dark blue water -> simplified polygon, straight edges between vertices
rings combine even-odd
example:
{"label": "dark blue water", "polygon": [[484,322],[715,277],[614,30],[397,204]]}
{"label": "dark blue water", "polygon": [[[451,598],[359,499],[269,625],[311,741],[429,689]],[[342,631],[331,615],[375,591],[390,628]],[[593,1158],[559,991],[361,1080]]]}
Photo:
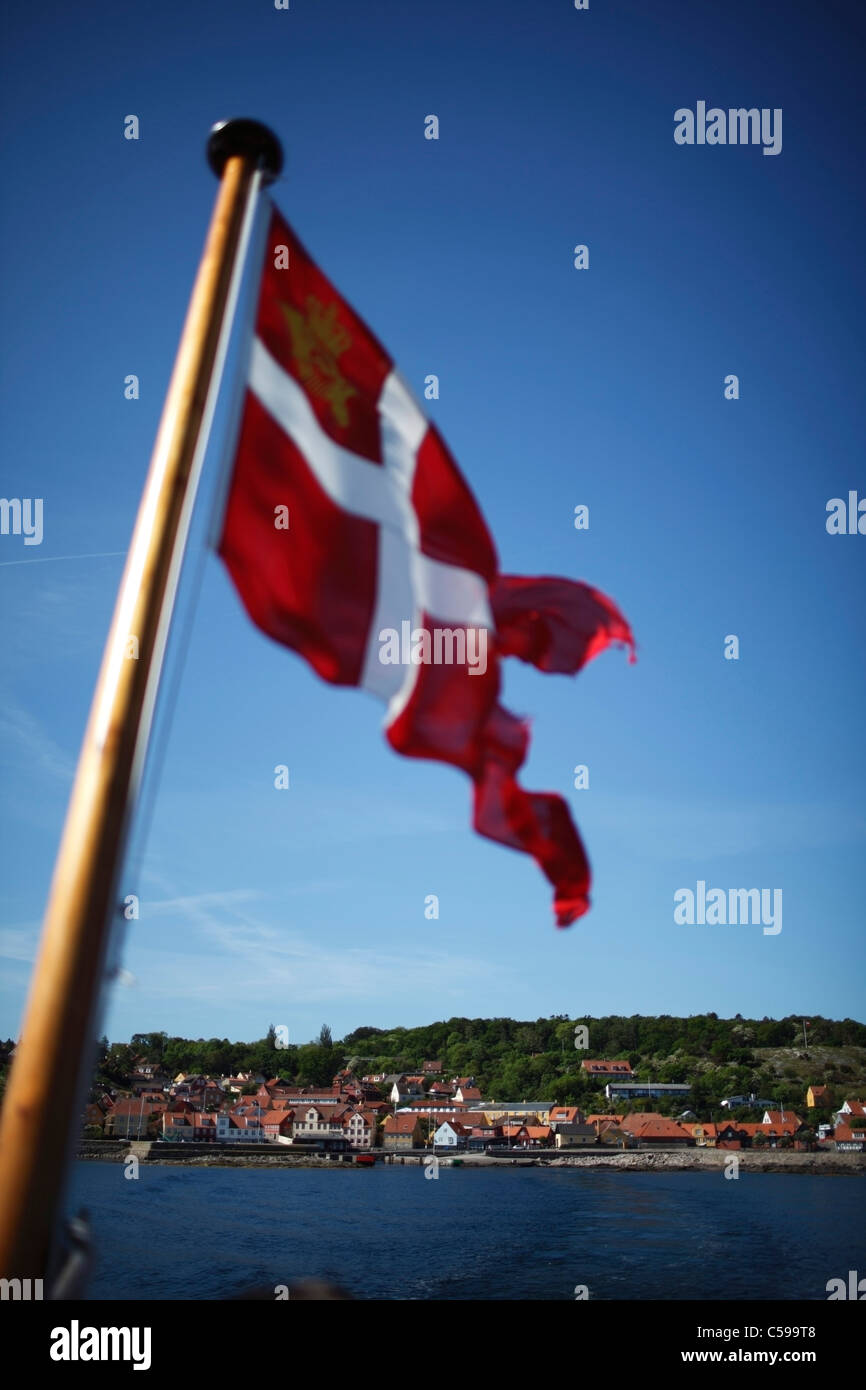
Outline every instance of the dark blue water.
{"label": "dark blue water", "polygon": [[573,1299],[576,1284],[586,1284],[593,1299],[826,1299],[826,1282],[855,1268],[866,1274],[866,1243],[863,1238],[866,1179],[747,1174],[727,1181],[721,1173],[606,1173],[574,1170],[440,1168],[438,1180],[427,1179],[419,1166],[316,1170],[188,1169],[141,1165],[139,1180],[126,1180],[122,1164],[76,1163],[72,1199],[90,1211],[98,1260],[88,1297],[115,1299],[225,1299],[253,1286],[273,1286],[311,1275],[335,1280],[359,1299]]}

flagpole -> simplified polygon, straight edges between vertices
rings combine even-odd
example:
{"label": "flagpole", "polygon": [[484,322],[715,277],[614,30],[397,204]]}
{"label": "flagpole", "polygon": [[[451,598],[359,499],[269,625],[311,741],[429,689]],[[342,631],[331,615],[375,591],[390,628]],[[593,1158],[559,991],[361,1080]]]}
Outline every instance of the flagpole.
{"label": "flagpole", "polygon": [[78,1134],[80,1105],[93,1061],[93,1034],[113,921],[118,917],[118,886],[128,828],[144,758],[174,598],[215,392],[211,390],[225,350],[229,320],[226,309],[236,296],[243,267],[237,252],[249,230],[259,187],[276,179],[282,167],[282,151],[275,135],[257,121],[232,120],[213,127],[206,151],[220,185],[175,361],[90,712],[55,867],[23,1026],[0,1116],[0,1273],[5,1278],[54,1277],[60,1252],[56,1238],[67,1169]]}

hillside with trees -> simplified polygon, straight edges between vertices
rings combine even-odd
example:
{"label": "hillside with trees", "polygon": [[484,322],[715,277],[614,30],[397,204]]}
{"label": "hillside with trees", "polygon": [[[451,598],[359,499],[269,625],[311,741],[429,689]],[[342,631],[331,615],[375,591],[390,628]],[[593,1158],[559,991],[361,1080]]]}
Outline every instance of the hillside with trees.
{"label": "hillside with trees", "polygon": [[[601,1089],[580,1069],[583,1058],[628,1059],[637,1080],[691,1083],[690,1108],[707,1118],[726,1096],[752,1093],[792,1108],[803,1107],[805,1087],[811,1082],[829,1085],[835,1100],[866,1093],[866,1024],[811,1017],[804,1047],[802,1018],[722,1019],[712,1013],[687,1017],[617,1016],[570,1018],[562,1015],[528,1021],[456,1018],[415,1028],[361,1026],[337,1041],[326,1024],[311,1042],[280,1047],[276,1029],[272,1025],[263,1039],[251,1043],[172,1037],[163,1032],[134,1034],[128,1043],[101,1042],[95,1084],[124,1090],[137,1057],[157,1064],[172,1078],[180,1072],[227,1076],[250,1071],[281,1077],[295,1085],[329,1085],[338,1070],[347,1066],[359,1074],[420,1071],[425,1060],[439,1059],[446,1076],[473,1076],[485,1099],[543,1099],[579,1105],[586,1111],[608,1108]],[[683,1102],[653,1101],[634,1105],[670,1113],[683,1109]],[[588,1049],[576,1049],[576,1029],[582,1025],[588,1032]]]}

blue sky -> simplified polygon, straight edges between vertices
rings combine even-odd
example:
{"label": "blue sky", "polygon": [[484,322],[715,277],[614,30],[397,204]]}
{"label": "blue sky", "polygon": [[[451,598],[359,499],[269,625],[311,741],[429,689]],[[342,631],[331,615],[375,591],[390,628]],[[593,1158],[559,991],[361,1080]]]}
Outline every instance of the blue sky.
{"label": "blue sky", "polygon": [[[609,651],[573,681],[507,663],[504,703],[534,720],[524,785],[568,798],[594,864],[593,910],[566,932],[553,928],[549,885],[533,863],[470,832],[470,785],[457,771],[395,757],[380,735],[381,708],[360,692],[332,689],[250,626],[219,562],[201,549],[226,410],[219,408],[176,630],[147,806],[123,879],[141,899],[104,1022],[112,1039],[154,1027],[192,1036],[260,1037],[271,1020],[304,1041],[327,1019],[337,1036],[361,1024],[408,1025],[454,1015],[862,1013],[864,864],[864,537],[826,534],[826,502],[866,486],[863,462],[863,129],[855,61],[865,27],[858,4],[677,6],[595,0],[581,13],[565,0],[413,6],[294,0],[288,13],[256,2],[122,8],[95,0],[84,15],[57,2],[6,19],[0,237],[5,318],[2,346],[3,497],[44,498],[42,546],[0,535],[0,840],[0,1035],[16,1034],[81,735],[216,184],[201,154],[212,121],[242,113],[268,122],[286,146],[286,170],[273,195],[315,258],[384,343],[420,396],[427,373],[439,374],[441,398],[428,404],[484,510],[506,572],[580,577],[612,594],[634,625],[640,661]],[[783,109],[783,150],[676,145],[673,112],[697,104]],[[675,924],[672,895],[702,879],[711,887],[783,889],[783,931]],[[291,790],[273,789],[275,764],[290,766]],[[573,790],[574,764],[590,767],[590,789]],[[140,376],[141,399],[124,400],[124,376]],[[590,506],[590,530],[573,529],[576,504]],[[140,117],[140,140],[122,138],[127,114]],[[589,246],[589,270],[573,269],[575,244]],[[439,141],[422,137],[427,114],[440,117]],[[726,374],[739,375],[740,399],[724,400]],[[729,633],[740,637],[739,661],[722,657]],[[423,916],[428,893],[440,896],[439,921]]]}

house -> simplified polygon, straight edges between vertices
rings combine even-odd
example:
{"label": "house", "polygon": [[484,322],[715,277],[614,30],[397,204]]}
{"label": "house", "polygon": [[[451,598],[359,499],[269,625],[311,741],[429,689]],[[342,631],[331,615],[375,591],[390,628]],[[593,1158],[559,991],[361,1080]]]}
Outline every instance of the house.
{"label": "house", "polygon": [[557,1149],[566,1149],[594,1145],[598,1142],[598,1135],[594,1126],[579,1122],[559,1122],[555,1128],[555,1144]]}
{"label": "house", "polygon": [[192,1139],[192,1112],[188,1113],[184,1111],[166,1111],[162,1118],[162,1137],[166,1140]]}
{"label": "house", "polygon": [[379,1100],[367,1101],[363,1106],[363,1110],[365,1114],[371,1114],[376,1116],[380,1123],[382,1119],[388,1112],[390,1108],[386,1101]]}
{"label": "house", "polygon": [[408,1073],[393,1073],[384,1075],[382,1084],[387,1091],[396,1083],[405,1094],[423,1094],[423,1084],[416,1079],[412,1080]]}
{"label": "house", "polygon": [[598,1129],[603,1125],[607,1126],[614,1125],[619,1126],[624,1118],[623,1114],[606,1113],[608,1114],[591,1114],[586,1117],[586,1123],[593,1125]]}
{"label": "house", "polygon": [[263,1103],[258,1097],[245,1097],[230,1107],[228,1112],[234,1117],[239,1118],[249,1115],[253,1116],[260,1115],[273,1108],[270,1102]]}
{"label": "house", "polygon": [[124,1097],[118,1099],[106,1116],[103,1130],[105,1137],[143,1139],[147,1137],[149,1123],[152,1127],[158,1124],[166,1108],[165,1098],[161,1098],[158,1104],[145,1102],[141,1099]]}
{"label": "house", "polygon": [[553,1133],[549,1125],[534,1125],[530,1124],[525,1126],[526,1136],[526,1147],[548,1147],[553,1141]]}
{"label": "house", "polygon": [[218,1121],[223,1117],[213,1114],[208,1114],[193,1110],[167,1111],[162,1115],[162,1135],[165,1140],[183,1140],[197,1142],[216,1142],[218,1138]]}
{"label": "house", "polygon": [[344,1138],[343,1122],[346,1114],[346,1107],[330,1105],[315,1105],[304,1106],[296,1110],[292,1130],[292,1140],[305,1142],[326,1137],[333,1138]]}
{"label": "house", "polygon": [[845,1151],[862,1152],[866,1151],[866,1119],[855,1118],[849,1123],[836,1124],[833,1140],[836,1151]]}
{"label": "house", "polygon": [[222,1084],[224,1091],[239,1095],[245,1087],[252,1085],[257,1086],[262,1084],[266,1078],[260,1073],[247,1072],[249,1073],[240,1073],[234,1077],[222,1077]]}
{"label": "house", "polygon": [[630,1063],[626,1061],[585,1060],[581,1064],[583,1071],[594,1079],[600,1079],[606,1082],[613,1080],[629,1081],[634,1077]]}
{"label": "house", "polygon": [[482,1099],[480,1090],[476,1087],[467,1085],[459,1085],[454,1095],[454,1099],[458,1104],[475,1105],[479,1105]]}
{"label": "house", "polygon": [[430,1101],[439,1099],[446,1101],[452,1099],[454,1092],[454,1088],[452,1084],[443,1082],[434,1082],[430,1087],[428,1093],[428,1098]]}
{"label": "house", "polygon": [[734,1095],[721,1100],[720,1104],[721,1108],[729,1109],[740,1108],[749,1108],[757,1110],[762,1110],[772,1107],[773,1101],[758,1098],[754,1092],[749,1095]]}
{"label": "house", "polygon": [[[218,1143],[251,1142],[263,1142],[266,1136],[263,1122],[266,1112],[262,1111],[261,1117],[249,1116],[238,1116],[230,1112],[221,1112],[214,1117],[216,1121],[216,1138]],[[272,1134],[271,1138],[279,1137]]]}
{"label": "house", "polygon": [[766,1131],[768,1126],[778,1134],[785,1133],[792,1137],[803,1125],[802,1121],[793,1111],[766,1110],[760,1127]]}
{"label": "house", "polygon": [[481,1126],[486,1127],[495,1128],[495,1125],[491,1125],[484,1112],[467,1110],[455,1110],[455,1117],[466,1129]]}
{"label": "house", "polygon": [[401,1074],[389,1074],[385,1076],[383,1084],[385,1092],[390,1098],[392,1104],[397,1105],[408,1099],[417,1096],[423,1096],[423,1083],[416,1078],[410,1078],[406,1073]]}
{"label": "house", "polygon": [[407,1151],[423,1146],[423,1140],[420,1119],[417,1114],[406,1114],[388,1115],[383,1128],[383,1143],[386,1150],[397,1151]]}
{"label": "house", "polygon": [[436,1130],[433,1137],[434,1152],[436,1148],[445,1148],[453,1151],[462,1148],[466,1147],[468,1131],[463,1125],[456,1120],[451,1121],[443,1121]]}
{"label": "house", "polygon": [[343,1094],[360,1103],[382,1100],[382,1093],[376,1085],[363,1080],[357,1081],[344,1085]]}
{"label": "house", "polygon": [[170,1088],[170,1093],[173,1099],[190,1101],[200,1109],[219,1106],[224,1098],[224,1094],[219,1084],[211,1078],[198,1075],[186,1075],[183,1080],[174,1082]]}
{"label": "house", "polygon": [[423,1061],[422,1070],[425,1076],[438,1076],[442,1074],[443,1069],[441,1061],[437,1060]]}
{"label": "house", "polygon": [[523,1141],[527,1139],[527,1133],[525,1125],[504,1123],[502,1126],[502,1136],[508,1147],[516,1147],[521,1146]]}
{"label": "house", "polygon": [[374,1117],[366,1116],[360,1110],[350,1110],[343,1116],[343,1131],[352,1149],[371,1149],[376,1128],[376,1122]]}
{"label": "house", "polygon": [[547,1147],[552,1143],[552,1131],[549,1125],[525,1124],[503,1124],[502,1129],[503,1138],[507,1140],[510,1147],[519,1148],[528,1148]]}
{"label": "house", "polygon": [[797,1117],[792,1117],[790,1112],[786,1112],[785,1121],[778,1120],[774,1123],[765,1120],[759,1123],[739,1122],[736,1126],[744,1137],[745,1146],[761,1146],[765,1144],[775,1149],[781,1141],[793,1141],[794,1137],[803,1126]]}
{"label": "house", "polygon": [[683,1129],[691,1135],[698,1147],[717,1147],[719,1125],[709,1122],[692,1122],[679,1118],[678,1122]]}
{"label": "house", "polygon": [[380,1128],[382,1120],[381,1116],[375,1109],[368,1107],[364,1107],[360,1112],[362,1116],[369,1125],[369,1142],[363,1147],[377,1147],[380,1136]]}
{"label": "house", "polygon": [[261,1115],[261,1130],[266,1140],[275,1141],[292,1138],[293,1132],[294,1111],[290,1109],[266,1111]]}
{"label": "house", "polygon": [[584,1117],[578,1106],[555,1105],[551,1108],[547,1122],[554,1128],[561,1124],[567,1124],[571,1125],[584,1123]]}
{"label": "house", "polygon": [[167,1104],[167,1097],[161,1090],[148,1086],[140,1089],[134,1088],[135,1097],[139,1102],[144,1101],[145,1105],[149,1104],[165,1108]]}
{"label": "house", "polygon": [[505,1123],[526,1122],[530,1119],[534,1122],[545,1124],[549,1123],[549,1115],[556,1102],[544,1101],[530,1102],[524,1101],[519,1103],[515,1102],[497,1103],[493,1101],[484,1103],[484,1111],[489,1121],[501,1121]]}
{"label": "house", "polygon": [[603,1146],[624,1149],[637,1147],[638,1140],[621,1128],[619,1124],[612,1121],[601,1121],[597,1127],[598,1137],[598,1143]]}
{"label": "house", "polygon": [[471,1140],[483,1141],[476,1144],[470,1144],[470,1147],[482,1148],[489,1144],[503,1143],[502,1125],[488,1123],[485,1116],[461,1116],[458,1122],[468,1129]]}
{"label": "house", "polygon": [[716,1149],[734,1150],[748,1147],[751,1141],[751,1137],[745,1125],[741,1122],[730,1122],[723,1124],[715,1125],[716,1133],[715,1145]]}
{"label": "house", "polygon": [[866,1117],[866,1104],[860,1100],[845,1100],[840,1110],[836,1112],[838,1117],[843,1117],[853,1115],[858,1118],[862,1118]]}
{"label": "house", "polygon": [[397,1113],[407,1113],[411,1112],[421,1116],[434,1116],[446,1118],[453,1114],[458,1112],[462,1115],[468,1107],[458,1106],[451,1097],[436,1099],[432,1103],[428,1100],[418,1099],[408,1101],[405,1105],[398,1107]]}
{"label": "house", "polygon": [[135,1071],[131,1074],[130,1083],[134,1095],[139,1095],[143,1092],[156,1092],[162,1098],[169,1085],[169,1080],[168,1076],[157,1071]]}
{"label": "house", "polygon": [[623,1121],[621,1128],[635,1138],[640,1146],[657,1147],[681,1147],[694,1145],[695,1141],[691,1134],[677,1122],[654,1112],[628,1114]]}
{"label": "house", "polygon": [[468,1134],[466,1144],[467,1150],[474,1152],[486,1152],[491,1149],[495,1150],[506,1147],[506,1142],[501,1132],[501,1127],[495,1127],[491,1129],[487,1127],[479,1128],[473,1127]]}
{"label": "house", "polygon": [[304,1087],[291,1086],[284,1083],[276,1083],[270,1082],[256,1094],[262,1096],[263,1100],[281,1099],[296,1107],[307,1104],[322,1105],[347,1104],[351,1098],[340,1086]]}
{"label": "house", "polygon": [[691,1084],[667,1083],[608,1083],[605,1087],[605,1094],[608,1100],[616,1099],[633,1100],[637,1098],[667,1098],[671,1099],[686,1098],[691,1092]]}
{"label": "house", "polygon": [[[296,1088],[292,1086],[286,1081],[275,1078],[265,1083],[267,1091],[272,1099],[277,1099],[281,1098],[290,1099]],[[331,1087],[332,1093],[339,1095],[341,1090],[340,1086]]]}
{"label": "house", "polygon": [[807,1090],[806,1095],[806,1104],[808,1108],[820,1108],[829,1109],[831,1104],[829,1088],[825,1085],[810,1085]]}
{"label": "house", "polygon": [[140,1057],[133,1060],[130,1075],[130,1082],[133,1092],[137,1094],[140,1087],[154,1088],[162,1092],[169,1084],[170,1078],[162,1069],[159,1063],[150,1062]]}

